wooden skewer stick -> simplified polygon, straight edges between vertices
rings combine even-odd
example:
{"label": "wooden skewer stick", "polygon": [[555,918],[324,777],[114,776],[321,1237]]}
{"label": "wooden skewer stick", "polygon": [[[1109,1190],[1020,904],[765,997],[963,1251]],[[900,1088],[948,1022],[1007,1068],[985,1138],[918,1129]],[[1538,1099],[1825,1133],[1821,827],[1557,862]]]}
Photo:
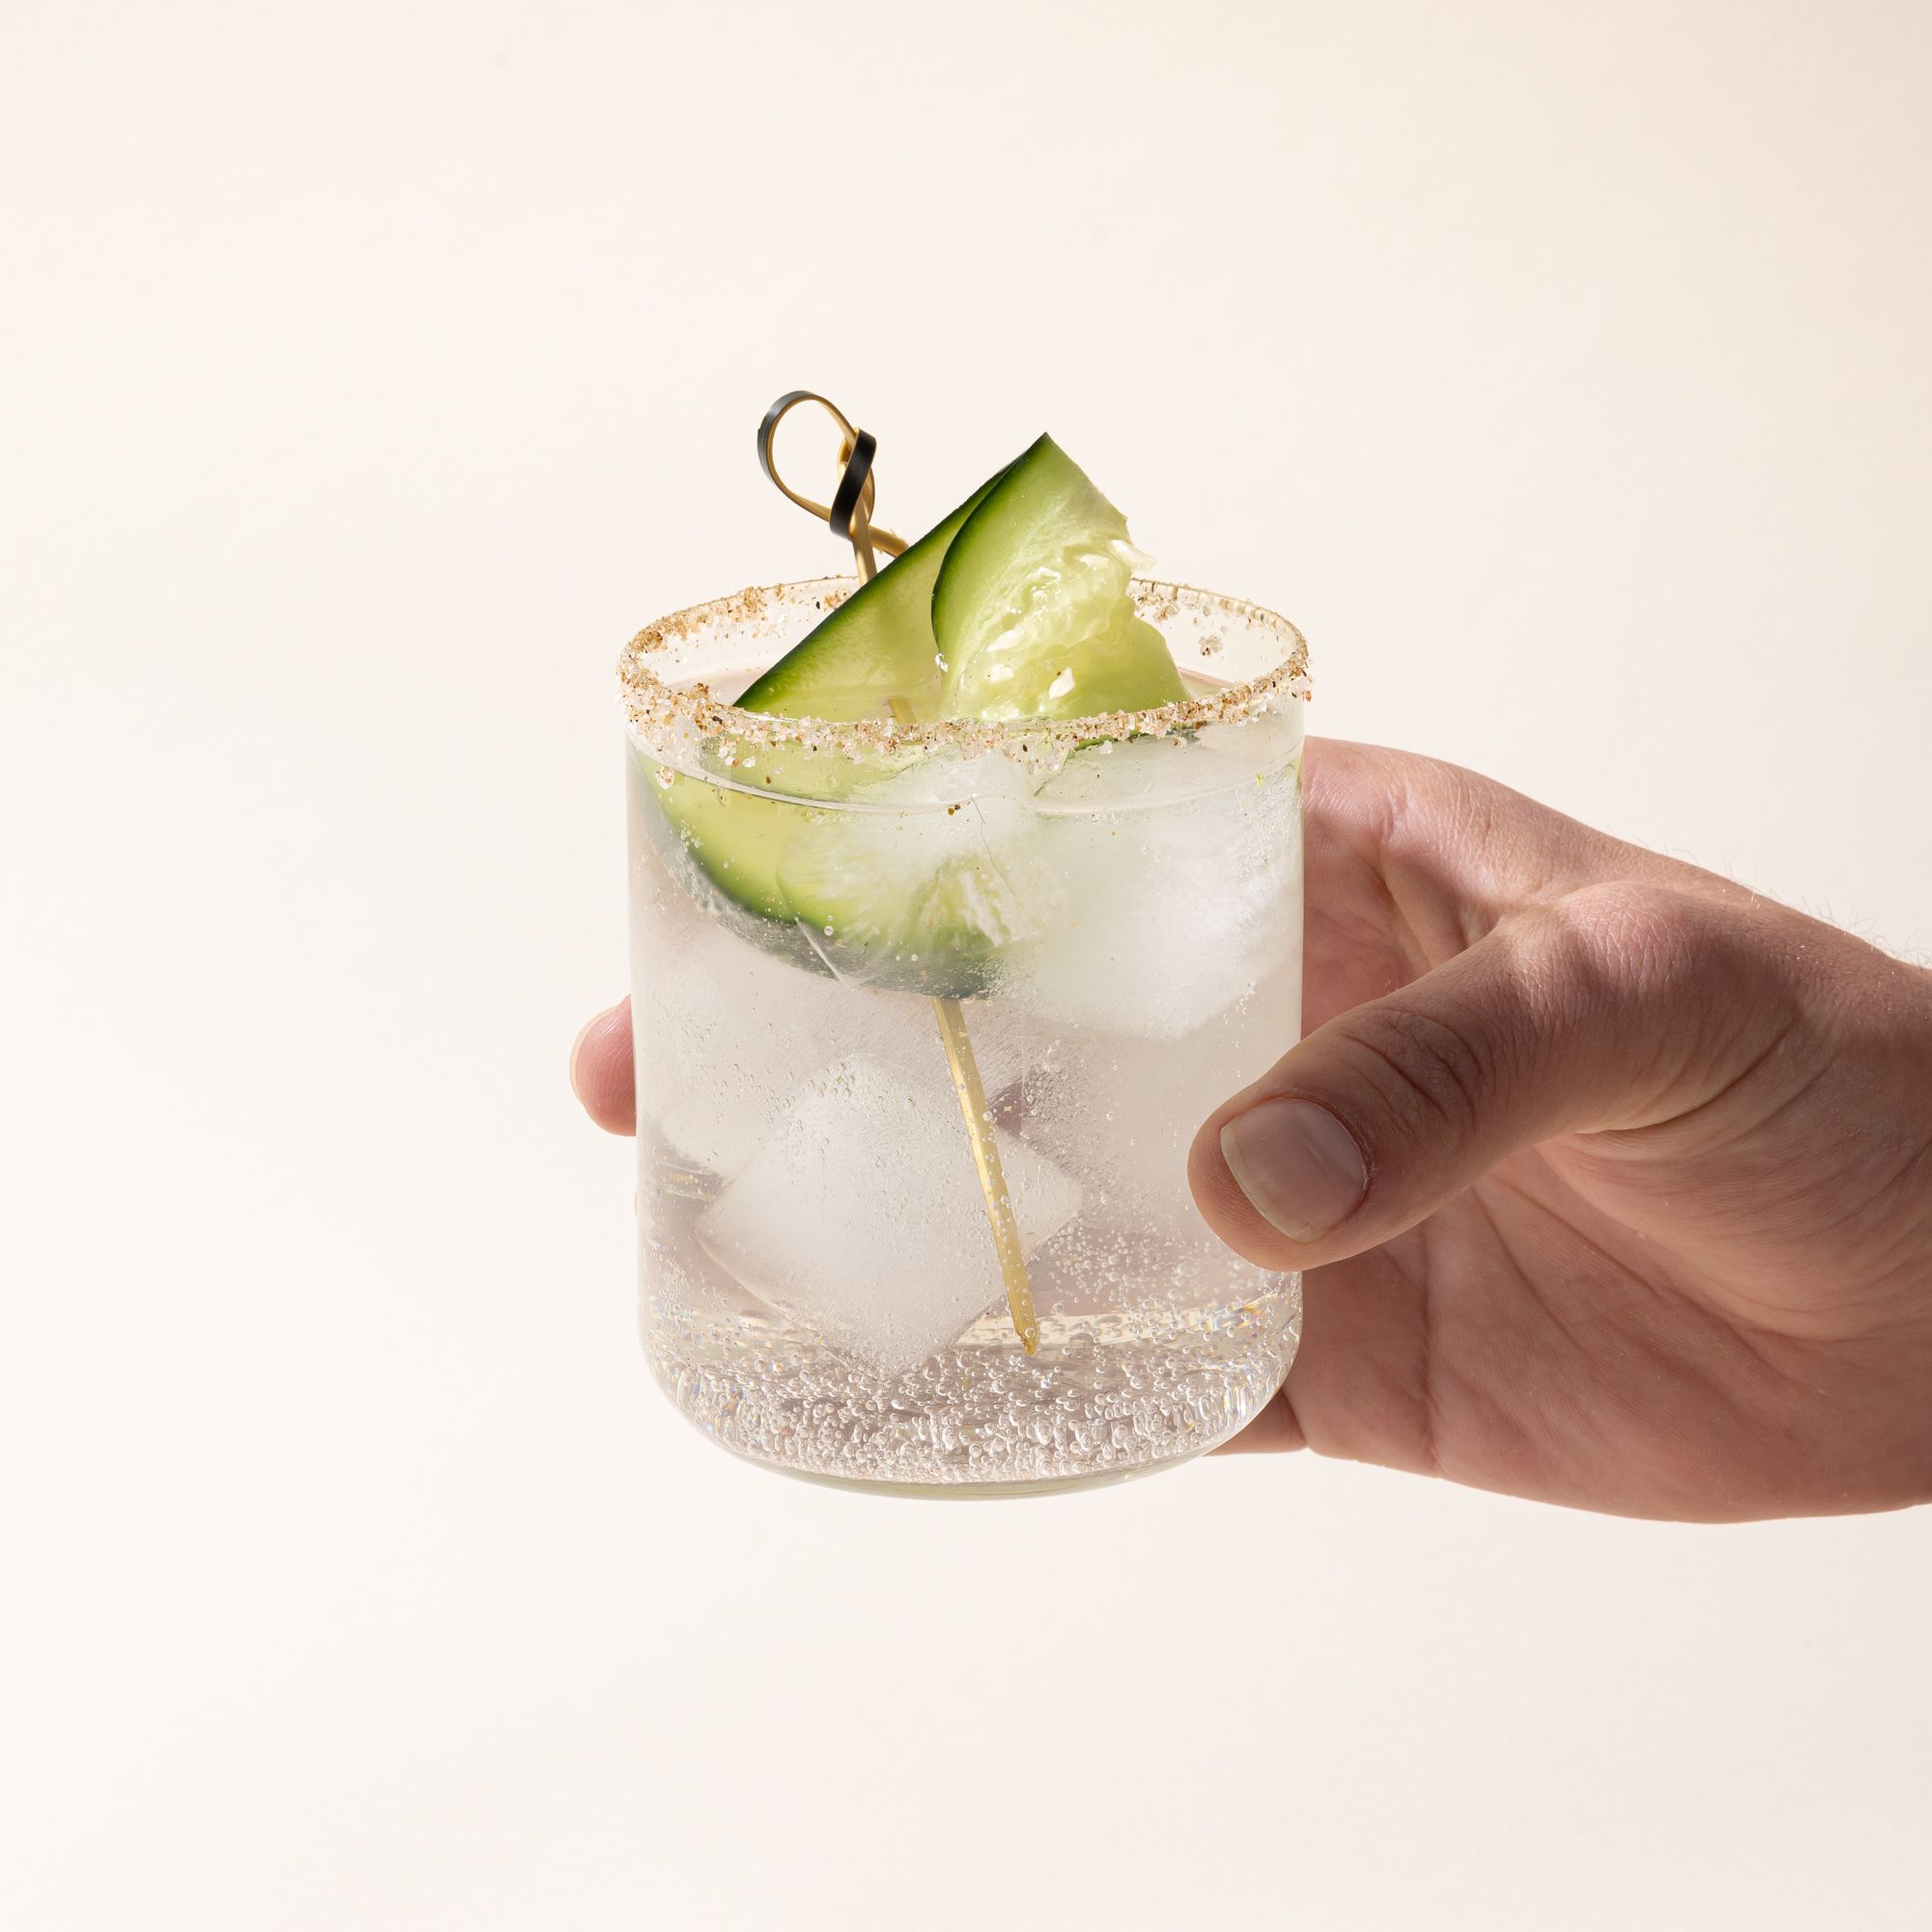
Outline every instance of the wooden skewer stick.
{"label": "wooden skewer stick", "polygon": [[940,998],[933,1001],[957,1096],[964,1116],[1004,1280],[1011,1324],[1028,1356],[1037,1351],[1039,1333],[1027,1266],[976,1059],[959,1000]]}
{"label": "wooden skewer stick", "polygon": [[[758,458],[767,476],[790,499],[827,522],[836,533],[850,540],[861,578],[868,582],[878,571],[875,548],[896,556],[906,548],[904,541],[870,525],[876,492],[870,468],[876,445],[869,434],[856,430],[834,404],[810,392],[795,391],[780,398],[767,412],[758,432]],[[1005,1287],[1011,1324],[1027,1355],[1038,1350],[1039,1330],[1021,1239],[1006,1180],[980,1070],[960,1000],[935,997],[932,1003],[969,1139]],[[780,477],[772,454],[773,436],[781,419],[800,402],[814,402],[826,409],[839,425],[841,479],[831,505],[821,505],[797,494]],[[904,697],[893,697],[889,704],[898,724],[914,722]]]}

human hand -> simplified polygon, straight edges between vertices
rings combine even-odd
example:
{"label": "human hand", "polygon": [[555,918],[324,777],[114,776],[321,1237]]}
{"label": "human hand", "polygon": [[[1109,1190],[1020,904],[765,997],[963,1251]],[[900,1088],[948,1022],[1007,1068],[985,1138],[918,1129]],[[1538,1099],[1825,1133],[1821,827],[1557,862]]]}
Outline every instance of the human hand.
{"label": "human hand", "polygon": [[[1633,1515],[1714,1520],[1883,1508],[1932,1498],[1932,975],[1715,876],[1602,836],[1470,773],[1403,754],[1322,741],[1308,748],[1305,1040],[1203,1126],[1189,1167],[1198,1204],[1220,1237],[1264,1266],[1306,1270],[1307,1342],[1283,1392],[1236,1446],[1314,1449],[1532,1497]],[[592,1118],[616,1132],[636,1125],[627,1006],[592,1020],[573,1055],[573,1079]],[[1297,1122],[1314,1136],[1314,1165],[1293,1170],[1283,1154]]]}
{"label": "human hand", "polygon": [[1932,975],[1717,876],[1605,837],[1475,775],[1411,755],[1325,742],[1307,760],[1306,1039],[1204,1125],[1189,1159],[1196,1200],[1218,1236],[1257,1264],[1307,1274],[1307,1343],[1283,1393],[1239,1441],[1241,1447],[1307,1447],[1534,1498],[1632,1515],[1706,1520],[1876,1509],[1932,1499]]}

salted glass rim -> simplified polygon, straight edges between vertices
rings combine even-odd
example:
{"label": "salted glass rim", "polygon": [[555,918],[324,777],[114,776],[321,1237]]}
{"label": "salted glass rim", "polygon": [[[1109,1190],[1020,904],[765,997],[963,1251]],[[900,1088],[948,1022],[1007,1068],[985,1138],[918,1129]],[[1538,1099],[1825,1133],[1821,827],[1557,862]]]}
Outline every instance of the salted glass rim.
{"label": "salted glass rim", "polygon": [[1131,586],[1141,615],[1157,626],[1183,608],[1270,636],[1282,647],[1278,661],[1252,678],[1163,706],[1061,720],[1027,718],[999,721],[934,720],[904,724],[891,720],[831,721],[750,711],[715,696],[702,681],[675,685],[660,675],[654,660],[713,626],[759,623],[810,604],[821,614],[838,607],[860,584],[853,576],[830,576],[746,589],[668,613],[644,626],[626,643],[618,663],[621,701],[629,724],[644,743],[696,728],[754,744],[795,744],[808,751],[843,752],[856,758],[871,753],[947,748],[970,756],[996,750],[1032,760],[1056,760],[1083,745],[1246,722],[1311,694],[1306,638],[1290,619],[1249,601],[1179,583],[1136,578]]}

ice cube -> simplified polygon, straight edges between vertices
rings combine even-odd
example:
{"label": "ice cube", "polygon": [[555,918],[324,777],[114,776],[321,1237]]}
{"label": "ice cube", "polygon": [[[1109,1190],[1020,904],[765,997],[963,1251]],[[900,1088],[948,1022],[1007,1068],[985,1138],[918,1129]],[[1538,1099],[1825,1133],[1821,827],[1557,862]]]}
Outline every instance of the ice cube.
{"label": "ice cube", "polygon": [[1026,1074],[1021,1086],[1020,1131],[1026,1141],[1073,1172],[1083,1186],[1088,1215],[1115,1220],[1197,1220],[1186,1179],[1187,1153],[1198,1129],[1215,1108],[1266,1069],[1291,1041],[1284,1037],[1263,1042],[1243,1012],[1231,1028],[1215,1028],[1213,1037],[1148,1041],[1110,1033],[1070,1034]]}
{"label": "ice cube", "polygon": [[[1047,935],[1016,951],[1000,989],[1043,1020],[1157,1039],[1179,1039],[1253,995],[1297,940],[1300,881],[1298,794],[1292,775],[1276,773],[1180,802],[1158,802],[1112,813],[1081,812],[1051,819],[1053,867],[1071,882],[1067,900]],[[1117,746],[1115,755],[1172,753],[1172,745]]]}
{"label": "ice cube", "polygon": [[640,1110],[681,1157],[719,1174],[730,1175],[750,1157],[788,1091],[831,1059],[841,1024],[859,1030],[873,1010],[851,1009],[852,995],[825,977],[773,957],[717,924],[698,924],[678,949],[643,948],[640,982],[634,990]]}
{"label": "ice cube", "polygon": [[1193,1202],[1186,1172],[1189,1148],[1212,1111],[1266,1070],[1295,1040],[1298,977],[1292,962],[1283,962],[1252,999],[1179,1040],[1136,1038],[1114,1031],[1069,1031],[1033,1062],[1005,1114],[1027,1143],[1068,1170],[1083,1190],[1078,1243],[1058,1243],[1052,1260],[1056,1278],[1044,1291],[1060,1297],[1066,1313],[1132,1302],[1148,1293],[1209,1297],[1225,1279],[1231,1253],[1216,1240]]}
{"label": "ice cube", "polygon": [[[739,1171],[766,1139],[785,1100],[838,1057],[857,1051],[889,1065],[955,1109],[948,1064],[929,999],[844,984],[765,952],[723,927],[705,923],[689,931],[674,952],[655,944],[640,950],[648,968],[636,995],[641,1110],[679,1157],[728,1179]],[[1029,1053],[1029,1026],[1024,1016],[969,1003],[966,1010],[985,1090],[990,1097],[1018,1078]]]}
{"label": "ice cube", "polygon": [[[826,1067],[786,1104],[758,1152],[695,1224],[703,1250],[774,1309],[886,1376],[903,1374],[951,1342],[1004,1297],[1004,1283],[966,1129],[955,1096],[876,1059],[850,1055]],[[1079,1185],[1049,1158],[1003,1132],[995,1136],[1024,1250],[1030,1252],[1066,1224],[1080,1208]]]}

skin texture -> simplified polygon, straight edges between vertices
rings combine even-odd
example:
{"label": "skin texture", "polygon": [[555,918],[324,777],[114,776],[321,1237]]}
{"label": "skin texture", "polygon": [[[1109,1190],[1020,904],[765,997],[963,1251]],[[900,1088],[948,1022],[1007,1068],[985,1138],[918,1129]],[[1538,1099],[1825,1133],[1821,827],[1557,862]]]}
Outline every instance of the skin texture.
{"label": "skin texture", "polygon": [[[1257,1264],[1307,1270],[1305,1342],[1286,1388],[1234,1447],[1309,1449],[1541,1500],[1634,1516],[1708,1520],[1886,1509],[1932,1499],[1932,974],[1714,875],[1598,834],[1474,774],[1409,754],[1320,741],[1307,758],[1306,1039],[1202,1125],[1188,1168],[1197,1203],[1219,1236]],[[1332,1148],[1305,1193],[1255,1205],[1230,1169],[1222,1130],[1240,1116],[1248,1178],[1272,1170],[1286,1097],[1323,1109]],[[591,1117],[614,1132],[636,1127],[626,1006],[593,1019],[573,1050],[573,1081]]]}

